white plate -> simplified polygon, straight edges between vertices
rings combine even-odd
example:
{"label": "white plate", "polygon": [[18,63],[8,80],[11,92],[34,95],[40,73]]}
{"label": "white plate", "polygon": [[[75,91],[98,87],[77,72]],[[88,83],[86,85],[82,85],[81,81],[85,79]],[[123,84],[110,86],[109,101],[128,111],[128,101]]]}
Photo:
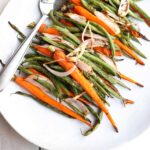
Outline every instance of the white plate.
{"label": "white plate", "polygon": [[[84,130],[85,126],[81,123],[75,120],[68,119],[57,114],[50,110],[45,108],[29,98],[25,98],[21,96],[10,94],[22,89],[14,83],[10,83],[6,90],[0,94],[0,108],[1,112],[6,119],[17,132],[30,141],[42,147],[53,150],[57,150],[60,149],[65,150],[76,149],[80,150],[84,148],[88,150],[94,149],[95,150],[107,150],[122,144],[131,140],[141,134],[145,130],[149,127],[150,123],[150,108],[149,110],[150,102],[150,95],[149,91],[150,87],[149,79],[150,75],[150,45],[148,42],[141,41],[143,45],[141,49],[147,56],[149,59],[145,60],[146,66],[143,67],[135,64],[135,62],[131,60],[126,60],[119,64],[119,68],[121,67],[122,72],[127,73],[129,76],[134,78],[145,85],[145,88],[140,88],[126,82],[132,89],[132,91],[128,91],[124,89],[120,88],[123,95],[128,98],[135,100],[136,104],[125,108],[121,105],[120,101],[116,100],[109,100],[111,104],[110,110],[114,118],[117,123],[120,132],[118,134],[113,131],[111,126],[105,116],[101,125],[94,133],[87,137],[82,137],[80,130]],[[37,6],[38,0],[11,0],[0,18],[0,58],[6,61],[12,53],[17,47],[19,43],[17,41],[15,32],[9,27],[7,23],[9,20],[16,24],[24,31],[29,32],[24,28],[27,24],[39,18],[40,14]],[[140,6],[150,14],[149,4],[149,0],[145,0],[140,3]],[[144,23],[140,23],[141,31],[150,37],[149,29]]]}

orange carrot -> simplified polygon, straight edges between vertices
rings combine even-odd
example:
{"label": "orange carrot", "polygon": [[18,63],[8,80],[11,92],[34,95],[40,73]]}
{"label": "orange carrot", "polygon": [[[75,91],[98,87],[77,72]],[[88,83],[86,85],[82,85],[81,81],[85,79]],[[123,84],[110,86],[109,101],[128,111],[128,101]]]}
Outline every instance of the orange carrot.
{"label": "orange carrot", "polygon": [[76,5],[82,6],[81,1],[79,0],[71,0],[72,3]]}
{"label": "orange carrot", "polygon": [[[76,70],[72,72],[71,75],[74,80],[79,83],[82,87],[88,94],[97,104],[106,115],[110,121],[112,125],[116,131],[117,133],[118,131],[117,127],[111,115],[108,110],[105,106],[101,99],[100,99],[98,95],[94,89],[91,85],[89,81],[85,78],[79,70],[80,69],[74,69]],[[71,69],[74,65],[73,63],[68,61],[65,54],[64,53],[64,52],[57,50],[56,50],[53,56],[54,60],[59,60],[61,59],[65,61],[60,61],[58,62],[66,71]]]}
{"label": "orange carrot", "polygon": [[[35,69],[32,68],[28,69],[28,70],[35,74],[44,76],[44,75]],[[82,98],[78,98],[79,101],[86,103],[86,104],[93,105],[93,104]],[[75,96],[72,92],[68,93],[71,94],[68,96],[74,97]],[[62,92],[65,93],[65,90],[64,92],[62,88]]]}
{"label": "orange carrot", "polygon": [[39,45],[34,45],[33,48],[39,52],[47,56],[51,57],[52,55],[52,54],[48,49],[43,47]]}
{"label": "orange carrot", "polygon": [[44,75],[38,71],[37,70],[33,68],[29,68],[28,70],[35,74],[40,75]]}
{"label": "orange carrot", "polygon": [[86,9],[81,6],[74,6],[74,11],[80,15],[84,16],[85,17],[89,20],[97,23],[107,30],[110,34],[115,35],[117,34],[108,26],[110,25],[108,25],[102,20],[101,20],[91,13]]}
{"label": "orange carrot", "polygon": [[150,21],[146,18],[145,17],[142,13],[139,12],[136,8],[131,5],[130,7],[133,9],[131,10],[133,10],[137,13],[138,13],[139,16],[143,19],[144,19],[144,20],[149,27],[150,25]]}
{"label": "orange carrot", "polygon": [[84,119],[79,115],[74,112],[73,111],[62,104],[53,99],[43,92],[41,89],[27,81],[20,77],[16,77],[15,79],[16,83],[23,87],[25,89],[37,98],[46,103],[54,107],[70,116],[77,119],[91,127],[92,127],[91,123],[90,123]]}
{"label": "orange carrot", "polygon": [[135,59],[139,64],[144,65],[145,65],[143,61],[133,52],[130,48],[122,43],[118,40],[114,40],[115,43],[123,50]]}
{"label": "orange carrot", "polygon": [[[87,104],[92,105],[93,105],[93,104],[82,98],[78,98],[78,100]],[[76,96],[71,92],[70,91],[70,96],[72,97]]]}
{"label": "orange carrot", "polygon": [[41,33],[45,33],[50,34],[60,35],[59,31],[54,28],[50,27],[46,27],[48,26],[46,24],[42,24],[39,29],[38,31]]}
{"label": "orange carrot", "polygon": [[131,30],[130,32],[133,36],[137,38],[141,38],[141,35],[139,34],[140,33],[134,30]]}
{"label": "orange carrot", "polygon": [[[111,50],[108,49],[103,47],[95,47],[94,50],[96,50],[96,51],[101,53],[107,56],[112,56],[112,54]],[[122,53],[119,51],[115,51],[115,56],[122,56]]]}
{"label": "orange carrot", "polygon": [[126,100],[128,99],[124,100],[124,104],[126,105],[127,104],[134,104],[135,102],[131,100]]}
{"label": "orange carrot", "polygon": [[67,21],[63,19],[61,19],[60,22],[65,25],[68,26],[73,27],[74,25],[68,21]]}
{"label": "orange carrot", "polygon": [[41,33],[47,28],[47,25],[46,24],[42,24],[39,29],[38,31]]}
{"label": "orange carrot", "polygon": [[123,74],[119,73],[120,78],[121,78],[135,84],[141,87],[145,87],[143,85],[132,79]]}
{"label": "orange carrot", "polygon": [[[28,69],[28,70],[35,74],[44,76],[44,75],[35,69],[31,68]],[[82,98],[78,98],[79,101],[86,103],[86,104],[93,105],[93,104]],[[68,93],[71,94],[68,96],[74,97],[75,96],[72,92]],[[65,91],[63,91],[63,88],[62,91],[63,92],[65,93]]]}

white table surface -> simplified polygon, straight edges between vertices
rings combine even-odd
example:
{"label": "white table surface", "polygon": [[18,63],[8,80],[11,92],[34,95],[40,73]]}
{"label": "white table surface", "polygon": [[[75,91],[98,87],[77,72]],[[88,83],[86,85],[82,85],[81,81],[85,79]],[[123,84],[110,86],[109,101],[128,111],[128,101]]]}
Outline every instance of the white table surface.
{"label": "white table surface", "polygon": [[[27,141],[23,138],[10,127],[10,126],[5,120],[0,113],[0,150],[39,150],[40,148],[34,145]],[[140,150],[149,150],[150,148],[150,141],[149,143],[150,135],[150,128],[149,130],[145,132],[142,136],[138,137],[137,139],[132,141],[132,142],[127,144],[122,147],[115,148],[115,150],[135,150],[133,149]],[[9,0],[0,0],[0,15],[2,11]]]}
{"label": "white table surface", "polygon": [[[10,126],[5,120],[0,113],[0,150],[36,150],[40,149],[36,146],[27,141],[23,138],[10,127]],[[1,13],[8,2],[10,0],[0,0],[0,15]]]}

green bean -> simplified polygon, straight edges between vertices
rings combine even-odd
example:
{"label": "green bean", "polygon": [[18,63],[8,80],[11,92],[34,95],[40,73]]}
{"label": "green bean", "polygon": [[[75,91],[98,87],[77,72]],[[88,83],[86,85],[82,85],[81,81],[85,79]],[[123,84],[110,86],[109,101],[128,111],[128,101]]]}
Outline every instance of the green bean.
{"label": "green bean", "polygon": [[23,63],[34,61],[41,61],[48,62],[52,61],[52,59],[48,57],[40,56],[33,56],[35,57],[31,57],[24,60]]}
{"label": "green bean", "polygon": [[62,115],[66,117],[73,118],[71,117],[70,116],[66,114],[51,106],[46,103],[43,102],[37,98],[29,94],[21,92],[22,91],[19,91],[13,94],[18,94],[24,96],[29,97],[33,99],[37,102],[43,105],[43,106],[47,106],[45,107],[49,108],[55,112]]}
{"label": "green bean", "polygon": [[111,1],[113,0],[108,0],[110,5],[115,8],[117,8],[114,2]]}
{"label": "green bean", "polygon": [[110,13],[114,13],[114,11],[111,11],[113,10],[108,7],[103,3],[101,1],[91,0],[92,4],[94,4],[96,6],[100,7],[102,10],[112,12]]}
{"label": "green bean", "polygon": [[[36,81],[43,86],[49,90],[49,92],[53,93],[56,97],[57,96],[59,95],[60,98],[61,93],[60,95],[61,91],[57,86],[55,90],[54,87],[47,82],[42,80],[38,78],[38,75],[36,80],[35,78],[35,82]],[[22,66],[21,65],[18,69],[23,72],[29,75],[35,74],[33,73],[29,70]],[[53,80],[53,82],[56,86],[56,82],[54,83],[55,80]]]}
{"label": "green bean", "polygon": [[81,0],[82,5],[88,10],[93,13],[95,10],[92,6],[88,4],[86,0]]}
{"label": "green bean", "polygon": [[83,118],[89,122],[91,122],[90,119],[86,118],[84,113],[76,107],[64,99],[61,101],[64,101],[72,110],[73,108],[73,112],[74,111],[78,114]]}
{"label": "green bean", "polygon": [[46,36],[43,36],[42,39],[46,42],[50,44],[59,48],[64,49],[62,50],[72,51],[72,49],[71,49],[65,45],[61,43],[56,42],[52,40]]}
{"label": "green bean", "polygon": [[146,59],[147,57],[135,46],[134,45],[131,41],[127,41],[126,43],[125,41],[125,44],[132,48],[137,54]]}
{"label": "green bean", "polygon": [[105,70],[113,75],[116,75],[116,70],[108,64],[102,60],[100,58],[93,55],[89,53],[84,53],[84,56],[90,60],[100,65],[101,66],[105,69],[107,69]]}
{"label": "green bean", "polygon": [[[72,40],[68,37],[64,36],[63,39],[67,41],[77,47],[79,45],[77,44]],[[75,34],[74,34],[75,36],[77,35]]]}
{"label": "green bean", "polygon": [[[82,32],[86,25],[86,23],[84,23],[78,22],[65,16],[63,16],[63,14],[59,12],[57,12],[57,15],[62,18],[66,20],[71,22],[77,26],[84,27],[81,29],[81,33]],[[92,25],[91,24],[91,28],[93,32],[103,35],[103,33],[94,26]]]}
{"label": "green bean", "polygon": [[[130,0],[130,4],[132,9],[133,8],[133,10],[135,10],[135,13],[137,11],[141,16],[143,16],[141,17],[142,19],[144,18],[147,24],[150,25],[150,16],[146,14],[146,12],[143,10],[137,4],[131,0]],[[142,17],[143,17],[143,18]]]}
{"label": "green bean", "polygon": [[115,50],[115,46],[111,36],[110,35],[105,29],[96,23],[94,22],[89,22],[96,27],[101,31],[102,31],[107,38],[108,38],[111,50],[112,50],[112,58],[114,58]]}
{"label": "green bean", "polygon": [[112,89],[103,82],[99,79],[101,78],[98,78],[94,73],[92,76],[100,85],[101,83],[101,86],[111,94],[117,98],[123,100],[125,99],[119,94]]}
{"label": "green bean", "polygon": [[[26,54],[24,58],[28,59],[29,58],[33,57],[40,56],[40,55],[38,55],[33,53],[30,53]],[[42,54],[41,57],[42,56],[43,56]]]}
{"label": "green bean", "polygon": [[97,87],[101,93],[109,97],[109,95],[105,89],[99,84],[91,77],[90,78],[90,79]]}
{"label": "green bean", "polygon": [[81,60],[88,64],[92,67],[95,72],[96,72],[102,77],[111,83],[114,84],[116,83],[111,76],[110,76],[102,70],[99,68],[101,67],[99,67],[91,61],[87,59],[86,60],[83,56],[81,59]]}
{"label": "green bean", "polygon": [[38,78],[34,80],[36,81],[47,89],[48,89],[49,92],[55,96],[60,98],[60,95],[63,94],[59,92],[61,91],[56,90],[59,88],[56,88],[49,83],[45,81],[40,79],[37,77]]}
{"label": "green bean", "polygon": [[[103,112],[101,110],[99,114],[99,115],[94,113],[92,114],[96,117],[96,122],[93,127],[93,128],[85,132],[83,135],[86,136],[90,135],[92,132],[96,130],[101,122],[103,116]],[[90,109],[92,108],[90,108],[88,109],[92,111],[89,111],[92,113],[94,111]],[[94,115],[94,114],[95,114],[96,115]]]}
{"label": "green bean", "polygon": [[80,44],[81,42],[78,38],[67,29],[65,28],[63,28],[59,26],[54,25],[53,27],[55,28],[62,33],[74,41],[75,43]]}
{"label": "green bean", "polygon": [[[116,74],[115,70],[109,65],[103,61],[99,59],[93,55],[89,54],[90,53],[85,53],[84,56],[87,56],[85,57],[92,59],[90,60],[95,61],[101,65],[106,69],[108,70],[106,71],[108,71],[114,75]],[[43,37],[41,38],[51,44],[53,44],[53,45],[63,49],[66,50],[73,51],[70,49],[66,48],[66,47],[59,44],[53,41],[47,37]]]}
{"label": "green bean", "polygon": [[52,9],[50,12],[50,17],[55,24],[64,28],[66,28],[72,32],[79,32],[80,30],[76,27],[72,27],[66,26],[59,22],[54,16],[54,11]]}
{"label": "green bean", "polygon": [[26,37],[19,29],[18,27],[17,27],[9,21],[8,24],[19,34],[22,39],[25,39]]}
{"label": "green bean", "polygon": [[123,87],[129,90],[131,89],[128,87],[123,83],[115,78],[113,78],[113,77],[109,75],[105,72],[99,67],[91,61],[87,59],[86,60],[83,56],[81,59],[82,60],[86,63],[90,65],[96,73],[97,73],[107,81],[113,84],[118,84]]}

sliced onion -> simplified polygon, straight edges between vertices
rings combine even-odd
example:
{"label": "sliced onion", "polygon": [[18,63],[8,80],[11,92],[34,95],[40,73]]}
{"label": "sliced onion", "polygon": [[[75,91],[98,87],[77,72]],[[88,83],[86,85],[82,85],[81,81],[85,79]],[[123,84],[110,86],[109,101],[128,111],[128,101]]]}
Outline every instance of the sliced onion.
{"label": "sliced onion", "polygon": [[77,47],[79,48],[77,48],[66,56],[70,57],[72,57],[75,56],[78,60],[84,53],[86,48],[89,43],[89,41],[87,40],[83,42]]}
{"label": "sliced onion", "polygon": [[125,20],[123,20],[120,16],[119,18],[116,14],[110,13],[112,12],[107,11],[107,15],[113,19],[114,19],[115,22],[119,24],[124,25],[126,24]]}
{"label": "sliced onion", "polygon": [[98,54],[102,60],[108,64],[112,67],[117,71],[117,68],[115,63],[108,57],[107,56],[100,53],[98,53]]}
{"label": "sliced onion", "polygon": [[85,39],[84,41],[85,34],[89,26],[89,20],[86,24],[86,25],[82,33],[82,40],[84,43]]}
{"label": "sliced onion", "polygon": [[29,82],[37,87],[41,90],[43,91],[41,92],[45,92],[44,93],[52,98],[57,100],[55,96],[53,94],[49,93],[48,89],[47,89],[36,81],[34,81],[38,78],[41,78],[39,79],[47,82],[53,86],[55,88],[54,84],[51,82],[52,81],[47,78],[41,75],[31,75],[25,79],[28,83]]}
{"label": "sliced onion", "polygon": [[95,39],[93,42],[93,43],[92,42],[91,40],[91,42],[89,41],[90,42],[89,45],[88,46],[90,49],[91,45],[90,43],[91,43],[93,48],[96,47],[100,47],[98,46],[103,47],[109,44],[107,43],[106,43],[100,40]]}
{"label": "sliced onion", "polygon": [[120,33],[120,29],[118,25],[105,15],[102,13],[98,11],[94,11],[94,13],[100,20],[104,20],[102,21],[107,24],[114,32],[115,34],[119,34]]}
{"label": "sliced onion", "polygon": [[76,47],[74,45],[67,41],[62,38],[64,37],[60,36],[51,34],[43,33],[43,35],[54,41],[63,43],[70,47],[74,49]]}
{"label": "sliced onion", "polygon": [[70,47],[70,48],[74,49],[76,47],[74,45],[69,42],[65,40],[62,40],[61,43],[63,43]]}
{"label": "sliced onion", "polygon": [[[98,40],[102,40],[103,41],[108,42],[108,39],[98,34],[93,33],[93,38]],[[91,35],[87,33],[86,33],[84,35],[85,37],[89,37],[90,39]]]}
{"label": "sliced onion", "polygon": [[85,115],[89,114],[89,111],[85,105],[81,102],[73,98],[68,98],[64,100],[69,103],[75,107],[76,107],[80,110],[81,110],[83,114],[84,112],[84,116]]}
{"label": "sliced onion", "polygon": [[50,79],[42,75],[34,74],[35,75],[31,75],[25,79],[31,78],[29,79],[38,80],[36,79],[42,80],[50,84],[54,87],[54,85]]}
{"label": "sliced onion", "polygon": [[27,81],[33,84],[39,88],[43,91],[48,92],[48,90],[46,88],[36,81],[35,80],[39,79],[49,83],[50,84],[54,87],[54,83],[53,85],[52,81],[45,77],[41,75],[31,75],[25,79]]}
{"label": "sliced onion", "polygon": [[52,34],[43,33],[43,35],[54,41],[55,41],[59,42],[62,41],[63,38],[61,36]]}
{"label": "sliced onion", "polygon": [[128,14],[129,10],[129,4],[130,4],[129,0],[121,0],[118,11],[118,15],[121,17],[124,17]]}
{"label": "sliced onion", "polygon": [[82,61],[78,60],[76,64],[79,69],[88,73],[92,73],[93,71],[92,67]]}
{"label": "sliced onion", "polygon": [[80,23],[86,23],[87,20],[86,19],[84,16],[81,16],[77,14],[70,13],[66,13],[65,15],[74,20]]}
{"label": "sliced onion", "polygon": [[74,72],[77,67],[76,66],[75,64],[70,70],[69,70],[65,72],[59,72],[50,68],[51,67],[47,67],[49,66],[45,64],[42,65],[50,72],[56,76],[61,77],[69,76],[70,74]]}

